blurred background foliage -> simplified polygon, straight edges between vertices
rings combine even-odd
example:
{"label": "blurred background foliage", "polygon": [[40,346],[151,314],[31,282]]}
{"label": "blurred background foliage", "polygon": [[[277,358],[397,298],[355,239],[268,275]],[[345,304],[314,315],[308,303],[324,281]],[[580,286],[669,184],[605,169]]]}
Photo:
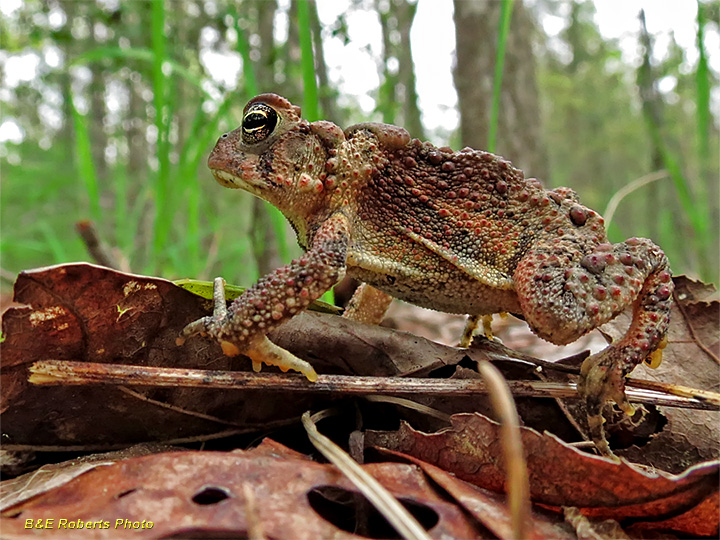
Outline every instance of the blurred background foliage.
{"label": "blurred background foliage", "polygon": [[[167,0],[163,1],[61,0],[6,2],[0,23],[0,170],[2,174],[0,259],[4,291],[19,270],[91,257],[74,226],[87,219],[121,269],[173,278],[222,276],[242,286],[300,253],[280,213],[245,193],[217,186],[204,163],[219,134],[238,126],[245,101],[259,92],[274,91],[301,105],[308,120],[328,119],[342,126],[372,120],[404,125],[414,136],[442,145],[493,149],[550,187],[565,185],[577,190],[585,204],[599,210],[614,209],[609,231],[613,242],[632,236],[650,236],[668,252],[674,271],[716,281],[718,269],[718,157],[717,77],[707,53],[717,54],[720,1],[669,2],[694,14],[696,40],[691,48],[680,46],[671,31],[660,36],[649,33],[642,9],[634,14],[632,40],[637,49],[630,60],[620,41],[600,33],[592,1],[370,0]],[[434,104],[422,98],[417,81],[421,68],[452,85]],[[417,13],[430,5],[448,15],[444,22],[414,29]],[[446,60],[426,52],[443,39],[454,39],[456,54]],[[370,61],[371,76],[361,74]]]}

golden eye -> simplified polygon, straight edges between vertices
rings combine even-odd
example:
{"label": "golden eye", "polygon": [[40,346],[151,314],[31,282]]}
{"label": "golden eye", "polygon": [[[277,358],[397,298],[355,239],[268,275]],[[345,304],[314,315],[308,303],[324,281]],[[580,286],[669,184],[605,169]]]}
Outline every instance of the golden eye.
{"label": "golden eye", "polygon": [[277,124],[277,115],[276,111],[267,105],[260,103],[256,103],[248,110],[243,119],[242,126],[242,135],[243,141],[247,144],[251,144],[259,142],[267,138],[273,131]]}

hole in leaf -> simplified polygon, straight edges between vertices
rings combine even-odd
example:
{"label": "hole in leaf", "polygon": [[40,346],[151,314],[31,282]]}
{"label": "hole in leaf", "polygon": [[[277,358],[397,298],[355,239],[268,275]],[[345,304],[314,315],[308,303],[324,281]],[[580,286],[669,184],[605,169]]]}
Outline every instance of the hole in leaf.
{"label": "hole in leaf", "polygon": [[644,405],[637,408],[634,417],[629,417],[613,407],[610,413],[606,429],[608,441],[613,449],[620,450],[633,446],[642,447],[650,441],[653,435],[662,431],[668,423],[667,418],[653,405]]}
{"label": "hole in leaf", "polygon": [[120,493],[115,496],[116,499],[120,499],[137,491],[137,488],[133,488],[124,491]]}
{"label": "hole in leaf", "polygon": [[[401,538],[391,525],[387,521],[362,494],[333,486],[320,486],[310,491],[307,495],[309,504],[318,515],[343,531],[370,538],[385,539],[396,539]],[[439,516],[432,508],[409,500],[399,499],[400,502],[427,531],[433,528],[439,521]]]}
{"label": "hole in leaf", "polygon": [[223,488],[208,486],[196,493],[192,498],[193,502],[199,505],[210,505],[217,504],[230,497],[229,493]]}

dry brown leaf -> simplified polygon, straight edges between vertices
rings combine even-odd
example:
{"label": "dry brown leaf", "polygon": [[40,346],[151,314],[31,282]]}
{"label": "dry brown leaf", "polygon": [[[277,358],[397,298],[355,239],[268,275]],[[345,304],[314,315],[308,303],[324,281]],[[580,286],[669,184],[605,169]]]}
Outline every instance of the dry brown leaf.
{"label": "dry brown leaf", "polygon": [[[83,529],[82,538],[156,538],[182,534],[196,538],[214,535],[241,537],[247,534],[250,522],[258,523],[269,539],[356,539],[361,537],[341,529],[326,519],[341,520],[343,507],[338,501],[360,496],[356,489],[330,465],[315,463],[282,450],[276,443],[273,448],[258,451],[214,452],[176,452],[129,459],[87,472],[59,487],[5,510],[0,519],[3,537],[9,539],[27,537],[26,520],[54,519],[53,529],[33,530],[35,537],[79,538],[78,530],[60,529],[60,518],[74,523],[101,522],[106,528]],[[463,511],[437,494],[416,466],[396,463],[384,463],[363,466],[392,493],[403,501],[428,529],[432,538],[482,538],[481,532]],[[248,518],[247,492],[252,493],[254,500],[252,506],[258,514]],[[144,523],[146,528],[133,528],[132,523]]]}
{"label": "dry brown leaf", "polygon": [[[581,452],[563,443],[555,437],[526,428],[521,429],[530,480],[531,498],[534,503],[557,509],[563,506],[576,506],[589,516],[621,520],[632,518],[633,522],[646,522],[647,527],[660,520],[684,516],[671,522],[673,530],[692,535],[717,535],[720,510],[712,496],[718,492],[720,466],[718,462],[704,463],[676,476],[658,471],[654,473],[645,472],[625,462],[618,463]],[[452,416],[452,428],[431,434],[419,432],[404,423],[398,432],[367,432],[366,443],[405,453],[433,464],[475,485],[498,492],[504,492],[506,476],[499,439],[498,424],[479,414],[460,414]]]}
{"label": "dry brown leaf", "polygon": [[[440,468],[413,457],[401,454],[397,454],[421,467],[424,472],[441,487],[461,506],[500,539],[510,539],[514,538],[509,511],[504,495],[477,486],[459,479],[453,475]],[[531,517],[532,521],[528,529],[532,538],[552,538],[558,540],[567,540],[577,538],[569,527],[563,525],[562,521],[541,509],[535,509]]]}
{"label": "dry brown leaf", "polygon": [[[209,303],[165,280],[127,274],[82,262],[39,269],[21,273],[15,285],[15,300],[27,306],[11,308],[2,316],[4,341],[0,346],[2,365],[2,416],[4,444],[18,448],[115,448],[147,441],[181,442],[177,438],[208,437],[232,428],[264,428],[273,423],[295,418],[308,408],[323,406],[316,396],[295,396],[290,400],[276,394],[260,397],[243,393],[184,388],[162,389],[138,389],[134,394],[119,388],[60,387],[40,388],[27,384],[27,366],[38,360],[69,360],[225,370],[250,370],[250,362],[241,357],[234,360],[225,356],[215,342],[197,337],[179,348],[174,342],[184,325],[208,313]],[[401,371],[418,371],[460,361],[462,353],[420,338],[331,316],[307,313],[293,319],[271,335],[280,345],[313,362],[320,372],[393,375]]]}
{"label": "dry brown leaf", "polygon": [[[250,370],[250,362],[243,358],[231,359],[223,355],[218,345],[209,339],[195,338],[182,347],[175,346],[175,339],[185,324],[208,313],[209,303],[161,279],[132,275],[81,262],[23,272],[16,281],[16,300],[27,306],[8,309],[3,318],[4,341],[0,346],[2,364],[4,445],[17,450],[110,449],[150,441],[173,443],[208,438],[255,429],[262,429],[297,418],[305,409],[326,407],[327,398],[293,394],[291,399],[278,392],[259,394],[188,388],[140,388],[132,390],[116,387],[36,387],[27,383],[27,366],[38,360],[69,360],[149,366],[227,370]],[[380,376],[421,375],[459,363],[467,355],[474,359],[484,359],[481,347],[466,351],[444,346],[413,335],[319,313],[303,313],[270,334],[275,342],[314,364],[320,373],[343,373]],[[427,402],[451,412],[482,409],[485,397],[454,399],[448,396]],[[507,376],[514,378],[533,378],[533,364],[505,362],[498,364]],[[520,411],[532,411],[534,420],[559,417],[552,409],[538,419],[538,413],[545,407],[530,399],[519,401]]]}
{"label": "dry brown leaf", "polygon": [[[140,398],[116,388],[94,388],[72,387],[38,388],[27,383],[27,365],[39,359],[69,359],[157,366],[193,367],[201,360],[207,368],[230,369],[237,364],[207,342],[199,340],[184,347],[174,346],[175,339],[184,324],[204,314],[202,300],[164,280],[124,274],[105,268],[82,263],[50,267],[22,273],[15,284],[15,300],[29,306],[9,309],[3,316],[4,341],[0,347],[2,364],[4,444],[11,445],[111,448],[141,442],[174,439],[179,432],[188,437],[227,430],[227,423],[237,420],[237,411],[243,411],[245,421],[267,422],[274,411],[257,407],[237,393],[224,395],[195,389],[140,390]],[[217,423],[184,412],[183,410],[219,416]],[[175,409],[162,407],[142,397],[172,405]]]}
{"label": "dry brown leaf", "polygon": [[46,464],[31,472],[0,482],[0,511],[11,506],[66,483],[72,479],[94,468],[110,465],[123,459],[163,452],[175,451],[172,447],[164,445],[146,444],[148,445],[136,445],[120,451],[89,455],[59,463]]}

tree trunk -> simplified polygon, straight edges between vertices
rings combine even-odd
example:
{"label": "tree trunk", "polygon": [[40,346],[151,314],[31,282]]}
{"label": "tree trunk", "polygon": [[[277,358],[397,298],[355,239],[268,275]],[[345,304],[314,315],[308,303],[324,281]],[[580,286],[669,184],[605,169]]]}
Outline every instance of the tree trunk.
{"label": "tree trunk", "polygon": [[[643,112],[651,134],[650,171],[663,170],[664,166],[660,137],[660,127],[662,123],[662,99],[659,93],[651,62],[653,41],[646,27],[644,10],[641,10],[639,17],[641,25],[640,42],[643,48],[643,60],[637,71],[637,83],[642,105]],[[657,211],[660,206],[660,193],[658,183],[654,182],[646,187],[646,211],[648,216],[657,216],[648,219],[649,235],[651,239],[659,240],[660,233],[659,228],[659,215]]]}
{"label": "tree trunk", "polygon": [[255,73],[258,84],[258,88],[260,92],[273,92],[275,84],[274,75],[275,63],[274,24],[274,19],[277,8],[277,0],[258,0],[256,3],[258,24],[257,29],[260,38],[259,49],[259,58],[254,64]]}
{"label": "tree trunk", "polygon": [[315,0],[310,0],[308,5],[314,53],[314,60],[319,86],[319,100],[322,112],[322,118],[339,125],[341,121],[337,109],[335,101],[337,96],[335,91],[330,88],[327,67],[324,57],[324,50],[322,38],[322,28],[317,10],[317,4]]}
{"label": "tree trunk", "polygon": [[[517,166],[523,168],[528,176],[547,177],[548,171],[547,157],[541,140],[540,117],[535,65],[532,49],[532,37],[535,33],[533,20],[520,0],[514,3],[510,32],[507,40],[503,76],[496,152],[511,160]],[[489,0],[454,0],[457,61],[453,74],[458,95],[461,120],[461,138],[464,145],[480,149],[487,148],[501,2]]]}
{"label": "tree trunk", "polygon": [[[414,64],[412,58],[410,33],[417,9],[417,3],[412,3],[407,0],[394,0],[387,4],[376,0],[375,5],[381,25],[383,45],[382,83],[379,92],[378,108],[382,111],[384,122],[403,125],[414,138],[425,139],[425,134],[418,102]],[[390,69],[390,62],[393,57],[398,63],[397,74]],[[402,111],[402,118],[397,118],[397,111]]]}
{"label": "tree trunk", "polygon": [[[391,31],[390,24],[390,5],[379,0],[375,0],[375,6],[378,14],[381,27],[383,50],[383,55],[381,75],[381,85],[379,89],[378,102],[378,108],[382,114],[382,118],[384,123],[392,124],[396,123],[397,100],[396,94],[397,80],[397,74],[392,72],[389,67],[390,59],[394,57],[392,44],[390,36]],[[386,6],[386,10],[381,9]]]}
{"label": "tree trunk", "polygon": [[399,79],[404,90],[403,105],[404,126],[412,136],[424,140],[425,135],[418,103],[414,65],[411,52],[410,32],[417,9],[417,3],[411,3],[406,0],[396,0],[395,4],[397,11],[397,27],[400,34],[400,46],[397,52],[399,63]]}

